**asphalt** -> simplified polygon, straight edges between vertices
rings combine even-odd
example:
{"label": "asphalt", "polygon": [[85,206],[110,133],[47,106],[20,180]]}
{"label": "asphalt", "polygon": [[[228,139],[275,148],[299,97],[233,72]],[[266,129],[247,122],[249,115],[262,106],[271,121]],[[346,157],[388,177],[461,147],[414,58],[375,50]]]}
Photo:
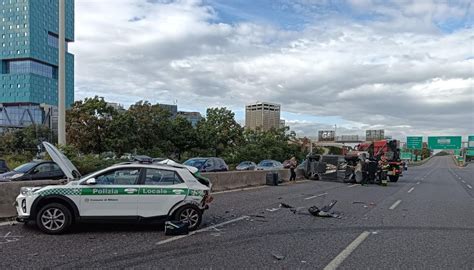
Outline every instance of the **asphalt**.
{"label": "asphalt", "polygon": [[[113,225],[79,225],[66,235],[54,236],[42,234],[31,225],[0,226],[0,269],[43,268],[103,268],[234,269],[238,268],[265,269],[283,268],[322,269],[328,266],[344,269],[474,269],[474,190],[468,186],[474,187],[474,163],[462,168],[455,166],[450,156],[433,158],[424,165],[410,168],[397,183],[391,183],[386,187],[374,185],[364,186],[332,182],[310,181],[275,187],[265,187],[241,191],[216,194],[210,209],[205,214],[201,231],[184,237],[166,237],[161,226]],[[309,215],[306,209],[312,205],[321,206],[332,200],[338,201],[333,210],[340,214],[342,218],[322,218]],[[282,202],[298,208],[296,214],[285,208],[278,207]]]}

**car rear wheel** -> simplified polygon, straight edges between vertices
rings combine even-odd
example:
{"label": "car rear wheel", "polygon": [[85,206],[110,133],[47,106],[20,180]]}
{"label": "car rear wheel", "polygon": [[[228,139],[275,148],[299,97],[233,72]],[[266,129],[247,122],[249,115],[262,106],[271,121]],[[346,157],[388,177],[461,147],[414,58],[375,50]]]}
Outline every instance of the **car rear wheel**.
{"label": "car rear wheel", "polygon": [[177,210],[175,214],[174,219],[179,221],[186,222],[189,224],[189,230],[196,230],[199,226],[201,224],[202,218],[202,210],[197,207],[193,205],[186,205],[188,206],[184,206]]}
{"label": "car rear wheel", "polygon": [[72,216],[70,211],[67,207],[62,204],[56,203],[50,203],[41,208],[37,215],[36,219],[36,223],[39,229],[44,232],[48,234],[60,234],[65,232],[70,226],[72,222]]}
{"label": "car rear wheel", "polygon": [[390,182],[397,182],[399,178],[399,176],[397,175],[393,175],[389,176],[389,178]]}

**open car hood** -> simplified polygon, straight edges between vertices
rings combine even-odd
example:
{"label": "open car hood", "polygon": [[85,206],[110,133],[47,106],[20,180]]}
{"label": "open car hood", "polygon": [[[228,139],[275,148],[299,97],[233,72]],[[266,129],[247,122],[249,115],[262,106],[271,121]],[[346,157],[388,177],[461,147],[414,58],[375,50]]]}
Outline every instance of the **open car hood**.
{"label": "open car hood", "polygon": [[196,167],[184,165],[176,162],[170,159],[166,159],[157,163],[158,164],[162,164],[171,166],[179,168],[184,168],[191,172],[193,174],[197,173],[199,171]]}
{"label": "open car hood", "polygon": [[48,153],[52,159],[62,170],[68,179],[69,180],[75,179],[80,177],[81,176],[78,170],[66,156],[54,146],[51,144],[47,142],[43,142],[43,145]]}

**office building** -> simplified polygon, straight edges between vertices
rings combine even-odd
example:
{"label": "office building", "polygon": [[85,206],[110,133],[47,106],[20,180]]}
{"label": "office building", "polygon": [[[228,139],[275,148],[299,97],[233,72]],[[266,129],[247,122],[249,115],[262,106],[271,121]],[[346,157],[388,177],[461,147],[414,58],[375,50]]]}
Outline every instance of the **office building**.
{"label": "office building", "polygon": [[252,130],[258,130],[267,131],[271,129],[278,129],[280,126],[280,115],[281,105],[267,102],[257,102],[257,103],[246,105],[245,126],[246,128]]}
{"label": "office building", "polygon": [[191,123],[193,127],[196,127],[197,123],[203,119],[202,115],[198,112],[189,112],[179,111],[178,114],[179,117],[182,117],[186,119],[187,121]]}
{"label": "office building", "polygon": [[165,104],[157,104],[159,107],[169,112],[170,113],[172,118],[175,118],[177,116],[178,110],[177,105]]}
{"label": "office building", "polygon": [[[57,110],[58,100],[58,51],[59,41],[58,37],[59,25],[59,1],[43,0],[1,0],[0,5],[0,60],[1,64],[0,89],[0,129],[11,127],[21,128],[30,124],[39,124],[51,122],[44,118]],[[67,51],[66,56],[66,107],[71,106],[74,100],[74,56]],[[66,6],[66,26],[65,30],[66,44],[74,41],[74,0],[65,0]]]}

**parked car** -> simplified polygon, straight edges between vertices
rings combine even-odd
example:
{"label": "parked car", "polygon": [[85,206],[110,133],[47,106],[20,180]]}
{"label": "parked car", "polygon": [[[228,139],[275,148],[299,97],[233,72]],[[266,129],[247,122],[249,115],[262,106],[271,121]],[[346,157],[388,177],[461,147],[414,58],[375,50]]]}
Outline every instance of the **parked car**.
{"label": "parked car", "polygon": [[5,160],[1,159],[0,160],[0,174],[2,174],[9,171],[9,169],[7,165]]}
{"label": "parked car", "polygon": [[274,160],[262,160],[257,166],[257,170],[277,170],[284,169],[284,168],[281,162]]}
{"label": "parked car", "polygon": [[117,164],[81,178],[75,166],[56,148],[47,142],[42,142],[47,151],[54,161],[59,165],[70,181],[64,185],[56,185],[41,187],[22,187],[15,203],[18,216],[17,220],[21,222],[34,221],[37,227],[42,231],[49,234],[58,234],[66,232],[73,223],[89,221],[104,222],[119,222],[123,221],[134,222],[163,222],[168,220],[186,222],[190,231],[198,228],[201,222],[203,213],[207,208],[212,199],[210,195],[210,186],[203,185],[195,178],[196,168],[189,168],[179,164],[175,166],[166,164],[146,164],[138,162]]}
{"label": "parked car", "polygon": [[256,163],[255,163],[251,161],[244,161],[237,165],[236,170],[242,171],[243,170],[255,170],[257,166]]}
{"label": "parked car", "polygon": [[143,163],[153,163],[153,159],[151,157],[144,155],[137,155],[133,157],[133,161]]}
{"label": "parked car", "polygon": [[59,166],[55,162],[51,161],[34,161],[21,165],[11,171],[1,174],[0,175],[0,181],[19,181],[42,180],[51,180],[66,179],[65,175]]}
{"label": "parked car", "polygon": [[204,158],[199,157],[195,158],[192,158],[188,160],[183,163],[184,165],[196,167],[200,172],[211,172],[228,171],[229,168],[223,159],[214,157],[206,157]]}

